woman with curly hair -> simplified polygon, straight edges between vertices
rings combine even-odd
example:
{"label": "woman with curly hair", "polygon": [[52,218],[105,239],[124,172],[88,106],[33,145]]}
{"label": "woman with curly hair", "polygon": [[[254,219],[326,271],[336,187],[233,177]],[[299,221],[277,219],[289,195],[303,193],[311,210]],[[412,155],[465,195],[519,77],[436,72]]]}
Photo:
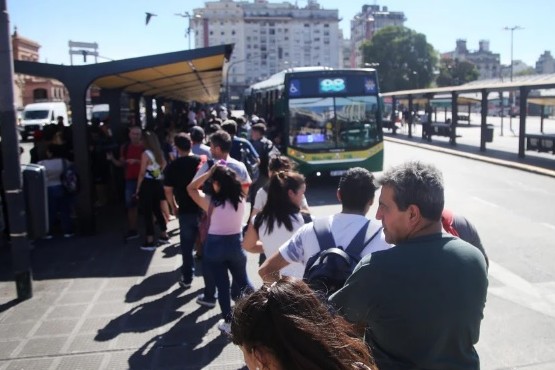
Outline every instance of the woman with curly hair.
{"label": "woman with curly hair", "polygon": [[[197,303],[207,307],[214,307],[215,287],[218,291],[218,300],[223,316],[218,325],[218,329],[229,334],[231,315],[231,304],[229,272],[233,279],[233,298],[238,298],[243,291],[253,289],[248,279],[246,269],[246,255],[241,247],[242,231],[242,222],[245,211],[245,196],[241,183],[232,169],[225,166],[225,162],[219,161],[221,163],[213,165],[211,169],[192,181],[186,188],[191,197],[201,208],[207,212],[210,222],[203,252],[203,263],[210,273],[204,274],[205,282],[204,293],[197,299]],[[211,179],[213,194],[208,196],[201,189],[203,185],[208,179]]]}
{"label": "woman with curly hair", "polygon": [[240,346],[249,370],[261,369],[282,370],[351,370],[356,369],[377,370],[368,347],[362,339],[357,336],[355,327],[340,316],[331,312],[329,307],[301,280],[285,277],[270,285],[266,285],[254,293],[241,299],[234,308],[231,326],[231,338],[234,344]]}
{"label": "woman with curly hair", "polygon": [[[300,211],[306,189],[305,179],[303,175],[293,172],[285,172],[281,171],[272,176],[269,183],[267,201],[262,210],[252,218],[252,223],[250,223],[243,243],[243,249],[253,253],[262,253],[272,256],[282,244],[289,240],[292,236],[305,222]],[[281,270],[282,275],[302,278],[304,270],[304,265],[297,263],[293,263]]]}

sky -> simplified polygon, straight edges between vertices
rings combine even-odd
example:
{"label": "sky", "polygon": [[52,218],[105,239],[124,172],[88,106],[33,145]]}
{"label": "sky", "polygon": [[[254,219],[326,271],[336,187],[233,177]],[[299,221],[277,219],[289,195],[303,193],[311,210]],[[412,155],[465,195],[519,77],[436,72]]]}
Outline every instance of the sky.
{"label": "sky", "polygon": [[[7,0],[11,32],[16,26],[20,36],[36,41],[41,45],[39,61],[57,64],[70,64],[68,41],[95,42],[99,44],[99,62],[114,59],[122,59],[189,49],[189,39],[185,37],[188,20],[174,14],[204,7],[205,1],[201,0],[46,0]],[[491,52],[500,54],[502,64],[509,65],[511,60],[511,32],[503,28],[518,26],[523,28],[513,32],[513,58],[533,67],[541,54],[548,49],[555,57],[555,0],[530,0],[526,1],[508,0],[402,0],[356,1],[318,0],[323,9],[339,9],[340,27],[347,39],[350,35],[350,21],[361,9],[364,4],[386,6],[391,11],[403,11],[406,18],[405,26],[426,35],[428,43],[441,53],[454,50],[457,39],[466,39],[469,51],[477,50],[479,40],[489,40]],[[157,14],[145,27],[145,12]],[[82,64],[82,57],[74,56],[74,64]],[[307,1],[297,1],[299,6],[304,6]],[[191,48],[195,47],[193,38]]]}

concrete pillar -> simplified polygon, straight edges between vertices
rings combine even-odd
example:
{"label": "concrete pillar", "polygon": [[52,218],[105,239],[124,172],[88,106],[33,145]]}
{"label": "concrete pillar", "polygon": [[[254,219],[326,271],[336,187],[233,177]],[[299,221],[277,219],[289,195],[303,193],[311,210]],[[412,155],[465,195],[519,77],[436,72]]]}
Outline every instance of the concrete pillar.
{"label": "concrete pillar", "polygon": [[527,106],[527,102],[529,91],[529,89],[525,87],[520,87],[520,114],[519,119],[520,117],[519,138],[519,146],[518,155],[521,159],[525,157],[525,142],[526,128]]}
{"label": "concrete pillar", "polygon": [[451,129],[450,144],[452,145],[456,145],[456,129],[457,125],[458,107],[458,93],[456,92],[452,92],[452,114]]}
{"label": "concrete pillar", "polygon": [[481,124],[480,147],[480,151],[486,151],[486,135],[487,125],[488,103],[488,90],[484,89],[480,91],[482,96],[481,103]]}

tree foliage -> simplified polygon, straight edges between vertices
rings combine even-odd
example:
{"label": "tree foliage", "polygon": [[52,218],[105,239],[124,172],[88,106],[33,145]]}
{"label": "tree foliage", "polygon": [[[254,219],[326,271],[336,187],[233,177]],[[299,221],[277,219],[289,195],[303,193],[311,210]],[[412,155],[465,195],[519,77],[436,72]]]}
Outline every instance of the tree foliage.
{"label": "tree foliage", "polygon": [[439,75],[436,82],[439,87],[460,85],[472,81],[477,80],[479,76],[479,72],[477,68],[473,63],[466,61],[460,61],[457,59],[445,58],[440,61]]}
{"label": "tree foliage", "polygon": [[434,81],[434,72],[438,59],[435,50],[427,41],[425,35],[405,27],[386,27],[376,33],[369,42],[363,43],[362,48],[364,63],[379,63],[378,69],[380,89],[385,92],[428,87]]}

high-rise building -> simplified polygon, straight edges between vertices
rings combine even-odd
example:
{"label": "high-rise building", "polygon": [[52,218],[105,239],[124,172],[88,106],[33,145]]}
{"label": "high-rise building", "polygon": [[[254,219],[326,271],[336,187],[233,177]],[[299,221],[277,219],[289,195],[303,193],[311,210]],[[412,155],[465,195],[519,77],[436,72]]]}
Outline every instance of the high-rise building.
{"label": "high-rise building", "polygon": [[545,51],[539,58],[537,62],[535,67],[536,73],[541,74],[546,74],[555,73],[555,60],[551,54],[550,51]]}
{"label": "high-rise building", "polygon": [[375,33],[383,28],[390,26],[403,26],[406,19],[403,12],[396,12],[389,11],[385,5],[381,10],[379,5],[363,5],[361,13],[357,13],[351,21],[351,36],[350,40],[351,48],[350,67],[361,67],[363,63],[363,56],[361,51],[361,47],[364,42],[372,39]]}
{"label": "high-rise building", "polygon": [[339,28],[338,10],[322,9],[316,0],[309,0],[304,8],[287,2],[271,3],[267,0],[243,1],[222,0],[205,2],[205,8],[194,9],[191,26],[195,35],[195,44],[197,48],[231,43],[235,44],[231,59],[226,69],[224,83],[229,96],[226,100],[236,100],[245,87],[289,67],[322,65],[336,68],[342,66],[342,37]]}

